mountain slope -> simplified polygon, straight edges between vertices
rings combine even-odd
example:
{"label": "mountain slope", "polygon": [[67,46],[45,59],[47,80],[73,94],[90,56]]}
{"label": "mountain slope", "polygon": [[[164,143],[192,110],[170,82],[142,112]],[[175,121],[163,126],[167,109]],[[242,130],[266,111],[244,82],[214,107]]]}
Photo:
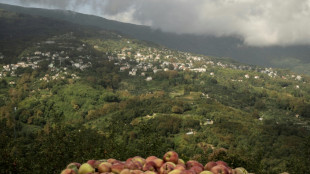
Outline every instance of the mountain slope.
{"label": "mountain slope", "polygon": [[[0,173],[59,173],[69,161],[83,162],[87,159],[105,159],[113,157],[122,160],[134,155],[146,156],[153,155],[160,156],[169,149],[175,149],[184,160],[195,159],[204,163],[211,160],[225,160],[233,167],[242,166],[254,173],[279,173],[287,171],[291,173],[307,173],[309,169],[309,156],[310,80],[309,76],[300,75],[286,70],[247,65],[225,59],[172,50],[163,46],[127,37],[121,34],[97,28],[81,26],[52,19],[3,11],[0,11],[0,22],[5,25],[6,35],[21,33],[16,39],[5,39],[2,46],[14,50],[16,45],[20,48],[14,52],[16,62],[12,63],[1,61],[0,98],[0,156]],[[39,32],[28,33],[33,28]],[[29,40],[28,35],[35,39]]]}
{"label": "mountain slope", "polygon": [[[211,56],[222,57],[230,57],[241,62],[252,64],[275,67],[279,67],[279,63],[283,59],[298,59],[298,64],[293,67],[291,66],[286,66],[284,67],[295,71],[299,73],[309,73],[310,67],[304,65],[310,63],[310,47],[302,45],[294,46],[286,46],[284,47],[280,46],[260,47],[240,46],[243,42],[239,38],[231,37],[220,37],[187,35],[185,34],[181,35],[163,32],[158,30],[153,30],[149,27],[118,22],[95,16],[82,14],[69,11],[26,8],[1,4],[0,7],[6,10],[35,15],[43,16],[60,20],[64,20],[83,25],[100,27],[109,30],[113,30],[121,32],[127,35],[138,39],[151,41],[168,47],[174,49],[202,54]],[[301,66],[303,68],[297,68]]]}

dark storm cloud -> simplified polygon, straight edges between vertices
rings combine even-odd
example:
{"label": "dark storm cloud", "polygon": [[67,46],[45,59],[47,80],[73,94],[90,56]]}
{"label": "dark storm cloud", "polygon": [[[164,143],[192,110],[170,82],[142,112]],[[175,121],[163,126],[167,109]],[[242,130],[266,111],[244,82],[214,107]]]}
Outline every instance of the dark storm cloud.
{"label": "dark storm cloud", "polygon": [[0,0],[0,2],[12,4],[17,4],[25,6],[68,9],[84,13],[99,15],[110,19],[139,24],[143,24],[166,31],[180,33],[200,34],[220,36],[237,36],[244,39],[245,44],[257,46],[282,45],[310,44],[310,33],[308,29],[310,26],[310,0],[219,0],[9,0]]}

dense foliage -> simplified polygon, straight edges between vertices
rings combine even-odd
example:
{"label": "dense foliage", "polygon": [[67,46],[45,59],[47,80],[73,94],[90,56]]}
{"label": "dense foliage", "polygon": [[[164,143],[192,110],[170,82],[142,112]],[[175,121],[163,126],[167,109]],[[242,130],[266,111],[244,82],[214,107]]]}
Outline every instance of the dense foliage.
{"label": "dense foliage", "polygon": [[[227,161],[232,168],[242,166],[251,172],[260,173],[275,173],[286,172],[299,174],[309,172],[310,140],[309,128],[310,106],[310,81],[308,76],[300,76],[285,70],[264,70],[264,68],[238,64],[227,60],[201,56],[170,50],[157,45],[127,38],[116,33],[92,28],[82,28],[69,24],[63,25],[52,20],[0,11],[1,26],[8,27],[2,31],[18,33],[23,31],[15,26],[20,21],[32,21],[38,31],[47,31],[38,33],[35,40],[25,42],[17,42],[9,37],[1,42],[5,49],[0,51],[5,57],[1,59],[0,100],[0,157],[0,173],[48,173],[52,171],[59,173],[69,161],[81,162],[90,159],[106,159],[111,157],[123,160],[136,155],[144,157],[151,155],[161,156],[165,152],[171,149],[176,150],[183,160],[193,159],[203,162],[221,160]],[[26,62],[24,67],[13,68],[19,62]],[[48,30],[50,22],[58,31]],[[184,71],[176,68],[184,65]],[[9,62],[10,70],[5,70]],[[204,71],[198,72],[202,66]],[[15,60],[8,60],[13,56]]]}

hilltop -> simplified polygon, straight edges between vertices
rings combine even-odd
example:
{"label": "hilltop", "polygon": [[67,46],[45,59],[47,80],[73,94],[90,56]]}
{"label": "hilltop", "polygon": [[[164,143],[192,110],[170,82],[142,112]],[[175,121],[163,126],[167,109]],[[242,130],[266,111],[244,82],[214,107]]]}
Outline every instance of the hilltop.
{"label": "hilltop", "polygon": [[175,149],[183,160],[194,159],[205,163],[211,160],[225,160],[233,167],[242,166],[254,173],[278,173],[288,171],[292,173],[304,173],[309,170],[309,156],[310,80],[309,76],[294,73],[288,70],[269,68],[244,64],[231,60],[170,49],[164,46],[132,38],[117,32],[105,30],[101,28],[83,26],[49,18],[22,14],[0,10],[1,35],[0,79],[1,147],[0,153],[2,157],[0,172],[5,173],[16,170],[21,173],[47,173],[51,171],[60,172],[70,160],[79,162],[90,159],[109,158],[113,157],[122,160],[134,155],[145,157],[152,155],[160,156],[169,149]]}

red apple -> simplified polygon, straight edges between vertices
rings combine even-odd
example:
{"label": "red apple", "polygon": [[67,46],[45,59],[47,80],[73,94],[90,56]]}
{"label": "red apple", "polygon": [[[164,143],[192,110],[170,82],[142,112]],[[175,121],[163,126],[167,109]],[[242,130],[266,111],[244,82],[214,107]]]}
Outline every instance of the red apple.
{"label": "red apple", "polygon": [[166,153],[165,154],[163,158],[164,161],[167,162],[173,162],[175,164],[179,163],[178,162],[178,158],[179,160],[178,155],[175,151],[169,151]]}
{"label": "red apple", "polygon": [[125,165],[121,163],[115,163],[117,164],[113,164],[111,167],[111,171],[114,173],[118,174],[123,170]]}
{"label": "red apple", "polygon": [[181,173],[185,170],[177,169],[173,169],[173,170],[168,173],[171,174],[183,174]]}
{"label": "red apple", "polygon": [[228,167],[227,168],[227,169],[229,173],[230,174],[235,174],[234,170],[232,168]]}
{"label": "red apple", "polygon": [[112,164],[107,162],[103,162],[99,164],[98,167],[98,171],[102,173],[107,172],[111,172],[111,168]]}
{"label": "red apple", "polygon": [[217,163],[213,161],[208,162],[204,167],[204,170],[206,170],[210,171],[211,169],[212,168],[217,165]]}
{"label": "red apple", "polygon": [[69,168],[65,169],[60,173],[63,174],[79,174],[77,173],[76,172],[76,171],[72,169],[67,169]]}
{"label": "red apple", "polygon": [[216,164],[219,165],[223,165],[227,167],[228,167],[228,164],[226,162],[222,161],[217,161]]}
{"label": "red apple", "polygon": [[98,166],[101,162],[96,160],[88,160],[87,163],[91,165],[93,168],[97,168]]}
{"label": "red apple", "polygon": [[150,156],[146,158],[145,161],[147,162],[152,161],[158,158],[159,157],[154,156]]}
{"label": "red apple", "polygon": [[195,172],[190,170],[186,170],[182,171],[182,174],[195,174]]}
{"label": "red apple", "polygon": [[131,160],[132,161],[126,161],[125,166],[125,168],[132,170],[142,170],[143,166],[142,165],[139,161],[135,161]]}
{"label": "red apple", "polygon": [[131,170],[131,174],[140,174],[145,173],[143,171],[139,170]]}
{"label": "red apple", "polygon": [[118,163],[123,163],[121,161],[111,158],[106,161],[112,164],[112,165]]}
{"label": "red apple", "polygon": [[195,166],[197,166],[201,168],[203,171],[204,168],[202,164],[197,161],[193,160],[189,160],[191,161],[187,161],[186,164],[186,168],[189,169]]}
{"label": "red apple", "polygon": [[183,165],[181,164],[177,164],[175,168],[173,169],[177,169],[186,170],[186,168],[184,164]]}
{"label": "red apple", "polygon": [[145,171],[144,174],[159,174],[157,172],[151,171]]}
{"label": "red apple", "polygon": [[215,174],[229,174],[229,172],[226,166],[220,164],[215,166],[210,170],[210,171],[214,173]]}
{"label": "red apple", "polygon": [[132,161],[137,161],[141,163],[142,165],[142,167],[145,163],[147,161],[143,158],[139,156],[136,156],[132,158]]}
{"label": "red apple", "polygon": [[201,173],[203,170],[204,169],[199,166],[194,166],[192,167],[188,170],[193,171],[197,174]]}
{"label": "red apple", "polygon": [[215,174],[213,172],[209,171],[205,171],[207,170],[203,171],[199,174]]}
{"label": "red apple", "polygon": [[154,161],[149,161],[145,163],[143,167],[143,171],[155,171],[153,172],[157,171],[157,169],[156,165]]}
{"label": "red apple", "polygon": [[159,169],[164,163],[165,162],[161,159],[157,158],[158,159],[154,159],[153,162],[156,164],[156,168]]}
{"label": "red apple", "polygon": [[185,164],[184,160],[179,158],[178,161],[177,165],[178,164],[184,164],[185,166]]}
{"label": "red apple", "polygon": [[128,158],[125,162],[125,163],[131,161],[132,161],[133,158]]}
{"label": "red apple", "polygon": [[130,169],[124,169],[119,173],[122,174],[131,174],[131,173]]}
{"label": "red apple", "polygon": [[176,165],[174,163],[170,162],[167,162],[165,163],[161,166],[159,170],[159,174],[167,174],[171,171],[173,170]]}

